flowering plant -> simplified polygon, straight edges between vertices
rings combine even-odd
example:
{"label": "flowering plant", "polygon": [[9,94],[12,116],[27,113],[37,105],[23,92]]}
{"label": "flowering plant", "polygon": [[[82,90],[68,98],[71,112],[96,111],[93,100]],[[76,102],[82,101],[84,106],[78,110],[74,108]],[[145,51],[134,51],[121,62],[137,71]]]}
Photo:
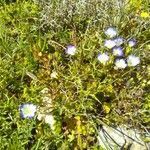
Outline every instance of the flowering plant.
{"label": "flowering plant", "polygon": [[[0,123],[0,134],[1,140],[0,149],[63,149],[99,149],[103,148],[98,139],[103,136],[105,141],[112,141],[113,137],[104,126],[112,127],[118,129],[118,125],[123,125],[123,129],[126,133],[124,127],[137,129],[144,133],[143,136],[147,137],[149,122],[150,99],[149,92],[149,78],[150,74],[149,59],[149,52],[150,48],[149,39],[149,15],[147,10],[148,6],[147,0],[140,1],[133,0],[128,2],[125,0],[109,0],[98,1],[94,0],[90,1],[82,0],[41,0],[19,1],[0,1],[0,90]],[[122,144],[127,140],[122,140],[121,144],[116,142],[118,144],[112,148],[121,149],[129,149]],[[149,140],[143,138],[143,142],[136,141],[145,145],[142,143]],[[109,143],[104,143],[105,146],[109,148]],[[116,139],[121,140],[118,135]],[[99,132],[100,128],[102,132]],[[147,149],[142,147],[141,149]]]}
{"label": "flowering plant", "polygon": [[24,104],[20,105],[19,109],[20,111],[21,117],[24,118],[32,118],[36,115],[35,114],[37,107],[36,105],[29,103]]}

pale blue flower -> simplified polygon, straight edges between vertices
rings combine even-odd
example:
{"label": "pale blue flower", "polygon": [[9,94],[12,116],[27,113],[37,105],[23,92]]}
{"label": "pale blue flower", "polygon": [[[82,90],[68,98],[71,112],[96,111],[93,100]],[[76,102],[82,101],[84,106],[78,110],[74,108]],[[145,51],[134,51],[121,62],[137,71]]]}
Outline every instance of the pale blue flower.
{"label": "pale blue flower", "polygon": [[116,45],[115,41],[111,40],[105,40],[104,46],[110,49],[112,48]]}
{"label": "pale blue flower", "polygon": [[117,37],[119,38],[115,38],[114,41],[117,47],[118,46],[119,46],[123,44],[124,43],[124,39],[121,37]]}
{"label": "pale blue flower", "polygon": [[127,65],[124,59],[118,59],[115,61],[115,65],[117,69],[123,69],[127,67]]}
{"label": "pale blue flower", "polygon": [[128,41],[129,48],[130,47],[134,47],[136,44],[136,40],[134,39],[132,39]]}
{"label": "pale blue flower", "polygon": [[105,32],[106,35],[111,38],[115,37],[117,34],[117,30],[115,28],[111,27],[109,27]]}
{"label": "pale blue flower", "polygon": [[113,50],[113,55],[116,56],[123,56],[123,51],[122,47],[115,47],[111,50]]}
{"label": "pale blue flower", "polygon": [[105,53],[101,54],[98,55],[98,59],[102,64],[106,64],[109,59],[109,56]]}
{"label": "pale blue flower", "polygon": [[68,45],[65,51],[67,54],[71,55],[75,55],[76,51],[76,47],[73,45]]}
{"label": "pale blue flower", "polygon": [[129,55],[127,59],[128,66],[135,66],[139,64],[140,62],[140,58],[133,55]]}
{"label": "pale blue flower", "polygon": [[21,117],[24,118],[33,118],[35,115],[37,108],[37,106],[33,104],[29,103],[24,104],[20,105],[19,109],[20,111]]}

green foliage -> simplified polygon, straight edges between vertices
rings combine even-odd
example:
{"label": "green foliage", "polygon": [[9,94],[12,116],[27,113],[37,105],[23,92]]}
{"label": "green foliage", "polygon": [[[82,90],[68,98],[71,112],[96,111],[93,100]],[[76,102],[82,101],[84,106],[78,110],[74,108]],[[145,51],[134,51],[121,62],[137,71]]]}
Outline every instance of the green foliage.
{"label": "green foliage", "polygon": [[[21,1],[0,1],[0,98],[0,144],[0,149],[20,150],[25,149],[55,149],[65,150],[74,149],[84,149],[101,150],[102,148],[98,145],[97,136],[99,126],[105,123],[110,124],[128,124],[142,130],[147,129],[150,122],[149,117],[150,102],[149,87],[150,83],[149,80],[150,74],[149,57],[150,46],[149,42],[150,32],[149,18],[143,18],[139,15],[144,11],[149,13],[147,0],[142,0],[136,5],[136,1],[104,0],[100,1],[94,0],[88,1],[57,0],[53,1],[47,0]],[[125,44],[127,54],[133,53],[139,56],[141,60],[140,65],[122,70],[114,70],[113,57],[112,61],[106,65],[102,65],[97,59],[97,54],[106,50],[103,44],[106,38],[104,31],[108,26],[113,26],[117,28],[122,36],[127,39],[134,37],[138,40],[137,47],[129,49]],[[52,130],[49,125],[44,123],[44,121],[38,121],[36,117],[31,120],[26,119],[22,120],[19,113],[19,105],[26,102],[31,102],[36,104],[44,109],[44,111],[52,112],[56,121],[55,126],[55,130]],[[42,101],[42,96],[40,93],[45,87],[48,88],[48,93],[52,100],[52,106],[44,105]],[[69,44],[74,44],[77,48],[77,53],[73,56],[69,56],[65,54],[65,47]],[[51,75],[55,70],[57,77],[52,79]]]}

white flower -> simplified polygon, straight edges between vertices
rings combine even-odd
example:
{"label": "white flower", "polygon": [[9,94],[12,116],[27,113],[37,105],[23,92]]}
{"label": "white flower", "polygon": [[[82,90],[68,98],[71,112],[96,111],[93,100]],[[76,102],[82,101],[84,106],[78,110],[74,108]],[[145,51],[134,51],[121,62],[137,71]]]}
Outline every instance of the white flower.
{"label": "white flower", "polygon": [[68,45],[65,51],[67,54],[71,55],[75,55],[76,49],[77,48],[73,45]]}
{"label": "white flower", "polygon": [[128,66],[135,66],[139,64],[140,62],[140,58],[133,55],[129,55],[127,59]]}
{"label": "white flower", "polygon": [[52,77],[50,78],[57,78],[58,75],[56,71],[53,71],[50,76]]}
{"label": "white flower", "polygon": [[23,104],[19,107],[20,113],[22,118],[33,118],[35,115],[35,111],[36,113],[37,106],[33,104],[27,103],[28,104]]}
{"label": "white flower", "polygon": [[136,45],[136,40],[134,39],[132,39],[128,41],[129,48],[130,47],[132,47]]}
{"label": "white flower", "polygon": [[123,69],[127,67],[127,65],[124,59],[117,59],[115,62],[116,68],[119,69]]}
{"label": "white flower", "polygon": [[111,38],[116,36],[117,34],[117,32],[115,28],[109,27],[105,32],[105,34]]}
{"label": "white flower", "polygon": [[45,116],[44,114],[38,114],[37,117],[37,118],[40,122]]}
{"label": "white flower", "polygon": [[45,88],[39,92],[42,94],[48,94],[49,93],[49,89],[47,88]]}
{"label": "white flower", "polygon": [[55,120],[53,115],[51,114],[47,115],[46,114],[44,121],[45,119],[45,123],[49,124],[52,130],[53,129],[54,129]]}
{"label": "white flower", "polygon": [[39,121],[43,121],[42,120],[47,124],[49,124],[52,130],[56,127],[54,127],[55,121],[54,116],[51,114],[38,114],[37,118]]}
{"label": "white flower", "polygon": [[122,37],[117,37],[119,38],[114,39],[114,43],[115,41],[116,46],[119,46],[123,44],[124,40]]}
{"label": "white flower", "polygon": [[115,41],[111,40],[105,40],[104,46],[110,49],[112,48],[116,45]]}
{"label": "white flower", "polygon": [[113,50],[113,55],[118,56],[122,56],[123,54],[123,49],[120,47],[114,47]]}
{"label": "white flower", "polygon": [[42,96],[43,102],[44,103],[47,105],[49,105],[50,104],[51,106],[52,102],[52,98],[51,100],[50,96],[44,96],[43,98]]}
{"label": "white flower", "polygon": [[107,64],[105,63],[109,60],[109,56],[105,53],[101,54],[98,55],[98,60],[103,64]]}

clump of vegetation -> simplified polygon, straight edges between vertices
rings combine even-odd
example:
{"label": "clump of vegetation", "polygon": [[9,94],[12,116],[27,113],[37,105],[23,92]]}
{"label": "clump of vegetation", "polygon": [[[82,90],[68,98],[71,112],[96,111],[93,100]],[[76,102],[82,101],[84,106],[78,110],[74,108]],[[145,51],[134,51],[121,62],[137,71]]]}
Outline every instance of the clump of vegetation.
{"label": "clump of vegetation", "polygon": [[150,33],[148,0],[141,0],[137,2],[133,0],[126,1],[114,0],[107,1],[107,0],[78,1],[58,0],[54,1],[46,0],[28,0],[30,1],[1,2],[0,17],[0,79],[0,108],[0,135],[1,149],[101,149],[97,139],[99,127],[104,124],[115,125],[128,124],[129,127],[135,127],[141,130],[141,132],[147,131],[150,120],[149,119],[150,100],[149,89],[150,84],[149,79],[150,74],[149,57],[150,44],[149,41]]}

